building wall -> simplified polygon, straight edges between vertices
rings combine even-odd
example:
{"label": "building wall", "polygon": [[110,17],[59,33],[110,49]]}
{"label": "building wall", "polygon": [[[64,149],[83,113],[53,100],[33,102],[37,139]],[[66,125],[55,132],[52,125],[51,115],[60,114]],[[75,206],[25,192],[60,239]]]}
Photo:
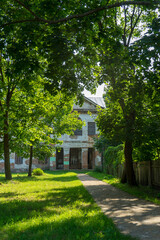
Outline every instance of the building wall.
{"label": "building wall", "polygon": [[[12,172],[21,172],[28,171],[29,165],[29,159],[27,158],[23,158],[22,164],[16,164],[15,161],[15,153],[11,153],[10,157],[10,161],[11,167]],[[43,170],[51,168],[50,167],[50,161],[49,159],[47,164],[46,164],[42,162],[40,165],[38,159],[33,158],[32,165],[32,169],[37,168],[42,168]],[[0,159],[0,172],[4,173],[4,160],[2,159]]]}
{"label": "building wall", "polygon": [[[59,139],[63,141],[63,143],[60,147],[63,149],[64,153],[64,169],[70,169],[70,149],[75,148],[75,149],[79,149],[80,148],[82,153],[81,156],[81,169],[88,169],[88,154],[89,148],[93,148],[94,140],[93,138],[97,136],[98,132],[97,126],[95,124],[95,135],[93,136],[89,136],[88,133],[88,123],[91,122],[95,122],[95,119],[97,115],[96,112],[96,108],[97,107],[92,104],[88,103],[84,103],[82,107],[75,105],[73,109],[78,110],[80,119],[85,122],[85,126],[82,127],[82,136],[80,135],[76,135],[70,136],[66,134],[64,135]],[[96,150],[94,150],[94,157],[92,166],[92,170],[95,166],[101,166],[101,157],[100,153]],[[52,169],[56,169],[56,152],[54,155],[54,160],[55,162],[53,167],[52,165]],[[92,115],[88,114],[88,111],[93,112]],[[53,159],[52,156],[51,159]]]}
{"label": "building wall", "polygon": [[[84,106],[74,105],[74,110],[78,110],[80,119],[85,122],[85,126],[82,127],[82,136],[76,135],[70,136],[66,134],[65,134],[59,139],[63,141],[63,144],[60,146],[63,150],[63,169],[69,169],[70,167],[70,149],[80,149],[81,153],[80,166],[81,169],[88,169],[88,151],[93,148],[94,141],[93,139],[98,133],[97,127],[96,127],[94,136],[88,136],[88,123],[90,122],[94,122],[95,119],[97,115],[96,105],[91,102],[87,101],[85,101],[83,105]],[[10,157],[11,167],[12,171],[17,172],[23,171],[27,171],[29,166],[29,159],[27,159],[23,158],[23,163],[21,164],[15,164],[15,154],[11,153]],[[38,163],[38,159],[33,159],[33,164],[32,169],[39,167],[43,169],[50,169],[52,170],[57,169],[56,165],[56,151],[49,159],[47,164],[40,164]],[[92,167],[93,168],[96,166],[100,166],[101,164],[101,157],[98,151],[94,150],[94,153]],[[4,172],[4,160],[0,158],[0,172]],[[92,114],[92,117],[88,112],[89,110]]]}

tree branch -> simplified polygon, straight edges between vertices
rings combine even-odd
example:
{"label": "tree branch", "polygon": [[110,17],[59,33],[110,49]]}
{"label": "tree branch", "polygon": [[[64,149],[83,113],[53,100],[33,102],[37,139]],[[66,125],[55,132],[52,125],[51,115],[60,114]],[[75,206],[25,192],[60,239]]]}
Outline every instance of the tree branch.
{"label": "tree branch", "polygon": [[24,8],[34,16],[35,18],[40,19],[41,19],[41,18],[37,16],[34,12],[23,3],[22,2],[18,0],[13,0],[16,2]]}
{"label": "tree branch", "polygon": [[2,79],[3,84],[4,82],[4,77],[2,69],[2,57],[0,55],[0,72]]}
{"label": "tree branch", "polygon": [[134,7],[131,18],[131,29],[132,31],[133,23],[133,19],[135,12],[136,7],[134,5]]}
{"label": "tree branch", "polygon": [[127,46],[129,46],[132,35],[135,28],[137,24],[137,22],[138,22],[140,17],[142,13],[142,9],[140,12],[141,13],[139,13],[137,18],[133,26],[133,21],[132,23],[133,19],[133,16],[131,19],[131,31],[129,35]]}
{"label": "tree branch", "polygon": [[6,102],[7,107],[9,107],[10,101],[12,97],[14,91],[16,87],[14,87],[16,86],[12,87],[11,91],[9,87],[8,86],[8,91],[7,95]]}
{"label": "tree branch", "polygon": [[[118,2],[114,4],[109,5],[105,5],[80,14],[77,14],[63,18],[56,20],[48,20],[40,18],[33,12],[28,8],[27,7],[22,5],[22,2],[21,5],[22,6],[31,13],[31,15],[35,17],[36,18],[30,19],[22,19],[17,21],[13,21],[5,24],[2,24],[1,27],[4,27],[8,25],[20,23],[31,22],[37,22],[46,23],[50,25],[52,24],[56,24],[66,22],[73,19],[77,19],[85,17],[101,11],[114,8],[117,7],[121,7],[127,5],[125,6],[131,5],[148,6],[159,5],[160,3],[160,1],[156,1],[152,2],[148,1],[124,1],[122,2]],[[18,3],[20,1],[16,0],[14,0]]]}
{"label": "tree branch", "polygon": [[126,32],[127,22],[127,18],[126,14],[128,9],[128,6],[127,9],[124,5],[124,14],[125,18],[124,21],[125,19],[124,33],[122,37],[123,37],[124,46],[126,46],[126,34],[127,30]]}

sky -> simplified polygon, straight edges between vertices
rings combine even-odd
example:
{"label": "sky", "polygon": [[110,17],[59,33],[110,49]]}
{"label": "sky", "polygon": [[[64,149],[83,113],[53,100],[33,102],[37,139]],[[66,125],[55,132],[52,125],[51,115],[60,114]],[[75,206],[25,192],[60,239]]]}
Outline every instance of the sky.
{"label": "sky", "polygon": [[90,91],[84,90],[84,92],[83,92],[86,97],[102,97],[102,96],[104,92],[104,84],[100,85],[97,89],[96,94],[94,94],[94,95],[89,92]]}

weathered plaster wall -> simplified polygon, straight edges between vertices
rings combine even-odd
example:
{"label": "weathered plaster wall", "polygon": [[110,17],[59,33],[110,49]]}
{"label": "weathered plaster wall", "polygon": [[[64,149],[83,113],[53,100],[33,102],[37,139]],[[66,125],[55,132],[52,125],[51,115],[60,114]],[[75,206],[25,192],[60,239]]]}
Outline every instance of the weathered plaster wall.
{"label": "weathered plaster wall", "polygon": [[[93,141],[93,136],[88,136],[88,122],[94,122],[95,117],[96,119],[96,114],[93,114],[91,117],[89,114],[85,113],[80,113],[79,117],[80,117],[82,121],[85,121],[85,126],[82,127],[82,136],[70,136],[66,134],[65,134],[59,139],[63,141],[63,144],[60,146],[66,148],[76,147],[78,148],[81,147],[89,147],[87,148],[93,147],[94,139]],[[97,127],[96,126],[96,136],[98,133]]]}
{"label": "weathered plaster wall", "polygon": [[[81,148],[82,150],[82,154],[81,165],[83,169],[87,169],[88,167],[88,148],[93,148],[93,144],[94,142],[93,137],[95,136],[88,136],[88,122],[94,122],[95,119],[97,115],[96,107],[97,106],[92,103],[88,101],[85,101],[83,105],[84,106],[74,105],[74,110],[78,110],[80,119],[85,122],[85,126],[82,127],[82,136],[70,136],[66,134],[65,134],[59,139],[63,141],[63,143],[60,147],[64,148],[64,169],[69,169],[69,160],[70,148]],[[15,164],[15,155],[13,152],[10,156],[11,167],[13,171],[17,172],[22,171],[27,171],[28,169],[29,159],[23,159],[23,163],[21,164]],[[43,169],[56,169],[56,153],[55,153],[50,157],[50,161],[46,164],[38,164],[38,160],[37,159],[33,159],[33,169],[39,167]],[[100,166],[101,164],[101,158],[100,154],[96,151],[95,152],[95,161],[93,161],[93,168],[96,164],[96,166]],[[0,159],[0,171],[4,173],[4,160]],[[88,114],[88,111],[92,112],[92,116]],[[96,126],[96,132],[95,137],[98,133],[97,127]]]}
{"label": "weathered plaster wall", "polygon": [[[88,114],[88,111],[96,110],[96,107],[92,104],[84,103],[83,107],[78,107],[80,106],[75,105],[74,109],[78,110],[79,112],[79,116],[81,119],[81,120],[85,122],[85,126],[82,127],[82,136],[78,135],[70,136],[66,134],[65,134],[59,139],[63,141],[63,143],[60,147],[64,149],[64,169],[69,169],[69,158],[70,148],[81,148],[82,150],[82,156],[81,163],[82,169],[88,169],[88,148],[93,148],[93,146],[94,142],[93,137],[97,136],[99,132],[98,131],[97,126],[94,127],[96,128],[95,130],[96,134],[93,136],[88,136],[88,122],[94,122],[97,115],[96,113],[93,113],[92,116]],[[93,162],[93,168],[96,166],[100,166],[101,164],[101,156],[99,152],[95,150],[95,158]],[[83,110],[83,111],[80,110],[84,109]]]}
{"label": "weathered plaster wall", "polygon": [[[11,168],[12,172],[19,172],[28,171],[29,165],[29,159],[23,158],[23,163],[21,164],[16,164],[15,161],[15,153],[11,153],[10,158]],[[48,164],[43,164],[45,163],[40,164],[38,163],[38,159],[34,159],[33,157],[32,168],[32,169],[37,168],[48,169],[50,168],[50,162],[49,160]],[[2,159],[0,159],[0,172],[4,172],[4,160]]]}

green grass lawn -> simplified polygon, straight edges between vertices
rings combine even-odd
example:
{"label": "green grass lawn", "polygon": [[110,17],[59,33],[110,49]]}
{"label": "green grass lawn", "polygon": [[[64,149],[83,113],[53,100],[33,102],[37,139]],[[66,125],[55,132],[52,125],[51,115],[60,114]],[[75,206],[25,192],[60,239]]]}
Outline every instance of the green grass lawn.
{"label": "green grass lawn", "polygon": [[126,236],[120,234],[110,219],[109,219],[101,212],[99,207],[94,202],[92,198],[84,188],[74,172],[51,172],[47,171],[43,176],[39,176],[28,178],[26,174],[13,174],[13,180],[9,181],[4,181],[4,174],[0,174],[0,240],[48,240],[52,239],[57,240],[94,240],[98,239],[115,240],[128,240],[133,238]]}
{"label": "green grass lawn", "polygon": [[130,193],[130,194],[139,198],[147,200],[159,205],[160,205],[160,190],[152,189],[154,188],[144,186],[132,187],[127,184],[122,184],[120,183],[120,179],[110,175],[103,173],[97,172],[91,171],[93,172],[87,172],[87,174],[98,179],[108,183],[126,192]]}

